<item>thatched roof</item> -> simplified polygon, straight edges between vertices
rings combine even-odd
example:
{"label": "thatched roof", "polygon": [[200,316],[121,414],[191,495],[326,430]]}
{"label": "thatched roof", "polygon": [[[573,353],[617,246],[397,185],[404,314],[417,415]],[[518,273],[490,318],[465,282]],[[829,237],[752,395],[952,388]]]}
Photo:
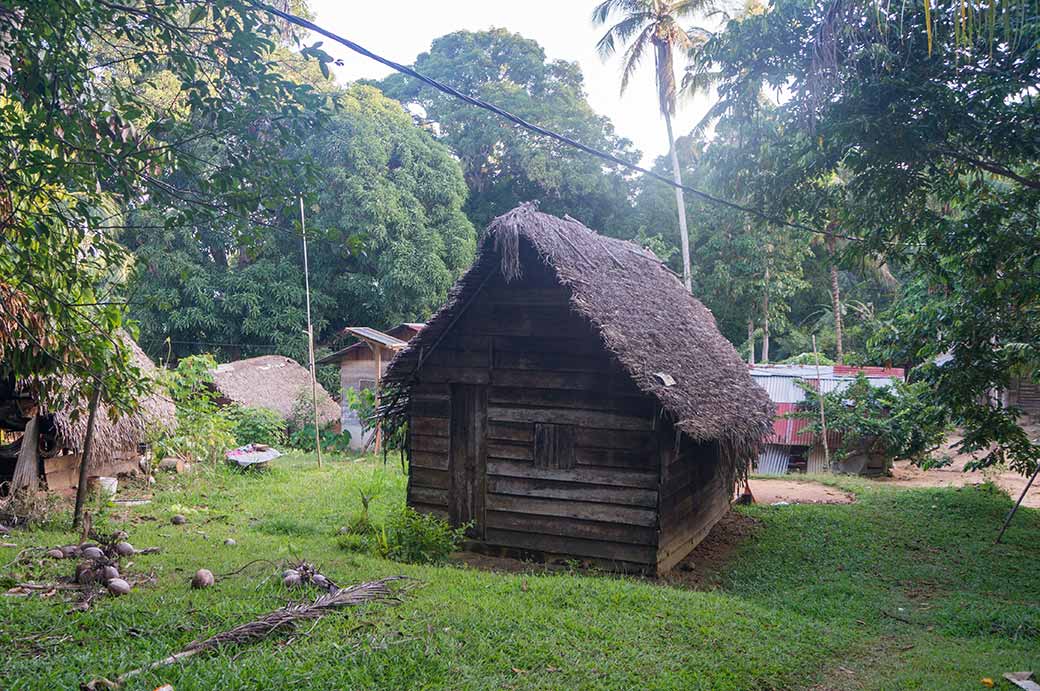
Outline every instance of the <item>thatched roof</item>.
{"label": "thatched roof", "polygon": [[[754,383],[734,347],[721,335],[711,312],[685,289],[681,281],[651,253],[631,243],[602,236],[569,217],[562,219],[537,211],[533,204],[525,204],[493,220],[479,248],[474,265],[455,284],[445,305],[428,321],[427,325],[392,362],[384,380],[388,389],[399,388],[406,397],[407,387],[419,367],[421,354],[428,354],[472,298],[496,271],[508,281],[519,275],[519,243],[528,243],[563,286],[569,288],[571,307],[599,336],[605,349],[614,356],[641,390],[657,399],[679,430],[695,441],[718,441],[733,460],[751,458],[771,426],[772,412],[767,394]],[[660,372],[674,379],[674,384],[665,385],[655,374]]]}
{"label": "thatched roof", "polygon": [[[266,355],[219,365],[212,373],[216,389],[226,401],[249,407],[257,407],[270,409],[289,421],[296,400],[303,391],[310,402],[311,382],[309,371],[291,358],[278,355]],[[340,417],[340,408],[319,383],[317,387],[319,420],[323,423],[338,421]]]}
{"label": "thatched roof", "polygon": [[[160,387],[153,387],[153,392],[138,402],[139,408],[135,413],[121,415],[113,421],[107,406],[100,405],[96,414],[91,465],[95,466],[109,461],[117,451],[135,449],[145,438],[146,432],[159,427],[171,429],[176,425],[175,405]],[[86,434],[88,419],[88,405],[86,400],[81,400],[78,405],[47,412],[51,414],[57,434],[57,441],[62,447],[81,453]],[[153,377],[157,369],[155,365],[128,334],[122,333],[122,344],[129,349],[132,362],[145,377]]]}

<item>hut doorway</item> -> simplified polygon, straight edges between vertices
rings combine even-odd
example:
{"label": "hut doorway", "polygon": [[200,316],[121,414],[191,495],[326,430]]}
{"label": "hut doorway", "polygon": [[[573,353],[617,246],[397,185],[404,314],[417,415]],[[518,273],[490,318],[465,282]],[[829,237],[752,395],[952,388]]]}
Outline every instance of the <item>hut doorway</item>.
{"label": "hut doorway", "polygon": [[487,389],[486,385],[452,384],[450,395],[450,430],[449,481],[449,516],[453,526],[473,522],[468,534],[475,539],[484,539],[487,448]]}

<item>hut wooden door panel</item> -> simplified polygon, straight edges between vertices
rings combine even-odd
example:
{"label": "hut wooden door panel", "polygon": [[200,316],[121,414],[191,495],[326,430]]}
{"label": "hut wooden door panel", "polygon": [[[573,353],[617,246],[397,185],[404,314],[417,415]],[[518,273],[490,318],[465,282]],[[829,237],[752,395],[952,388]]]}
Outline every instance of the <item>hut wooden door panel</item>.
{"label": "hut wooden door panel", "polygon": [[474,525],[468,534],[477,539],[484,539],[484,525],[487,451],[487,389],[486,385],[454,384],[451,388],[451,401],[449,479],[449,515],[453,525],[459,525],[472,521]]}

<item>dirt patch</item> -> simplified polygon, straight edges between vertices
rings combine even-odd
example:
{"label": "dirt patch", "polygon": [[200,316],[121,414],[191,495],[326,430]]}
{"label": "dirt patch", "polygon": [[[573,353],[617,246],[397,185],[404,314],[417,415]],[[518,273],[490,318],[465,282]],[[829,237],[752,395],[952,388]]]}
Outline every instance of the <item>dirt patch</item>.
{"label": "dirt patch", "polygon": [[729,560],[735,548],[753,537],[760,525],[760,521],[737,511],[731,510],[715,525],[704,540],[681,562],[670,572],[659,579],[663,583],[699,590],[709,590],[718,586],[720,573],[724,564]]}
{"label": "dirt patch", "polygon": [[846,504],[853,503],[855,499],[853,495],[840,489],[809,481],[801,481],[784,479],[762,478],[755,478],[750,481],[751,490],[756,502],[761,505],[771,505],[783,502],[790,504]]}
{"label": "dirt patch", "polygon": [[[949,457],[951,461],[950,465],[925,471],[905,461],[896,462],[892,470],[892,477],[878,479],[879,483],[889,486],[910,487],[951,487],[974,486],[990,480],[1016,500],[1023,490],[1028,478],[1012,471],[997,469],[965,472],[964,467],[980,454],[960,453],[957,446],[962,440],[961,435],[951,435],[940,449],[933,454],[936,457]],[[1040,483],[1035,483],[1023,500],[1023,506],[1040,509]],[[1040,436],[1040,423],[1032,422],[1024,426],[1025,431],[1032,437]]]}

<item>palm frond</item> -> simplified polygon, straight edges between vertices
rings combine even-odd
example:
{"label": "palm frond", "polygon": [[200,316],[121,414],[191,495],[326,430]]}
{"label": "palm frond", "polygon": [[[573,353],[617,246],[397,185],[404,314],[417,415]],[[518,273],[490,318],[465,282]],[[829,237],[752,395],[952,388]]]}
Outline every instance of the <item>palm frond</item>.
{"label": "palm frond", "polygon": [[621,87],[620,90],[622,94],[626,91],[630,79],[641,62],[647,47],[651,43],[653,34],[653,27],[652,25],[645,28],[632,43],[626,51],[623,58]]}
{"label": "palm frond", "polygon": [[607,23],[611,15],[616,12],[624,12],[628,13],[637,12],[641,10],[636,3],[631,0],[605,0],[594,8],[591,18],[594,25],[601,25]]}
{"label": "palm frond", "polygon": [[644,13],[639,13],[627,17],[610,28],[598,42],[596,48],[601,58],[605,59],[610,57],[615,53],[617,43],[626,43],[643,28],[644,23],[650,18]]}

